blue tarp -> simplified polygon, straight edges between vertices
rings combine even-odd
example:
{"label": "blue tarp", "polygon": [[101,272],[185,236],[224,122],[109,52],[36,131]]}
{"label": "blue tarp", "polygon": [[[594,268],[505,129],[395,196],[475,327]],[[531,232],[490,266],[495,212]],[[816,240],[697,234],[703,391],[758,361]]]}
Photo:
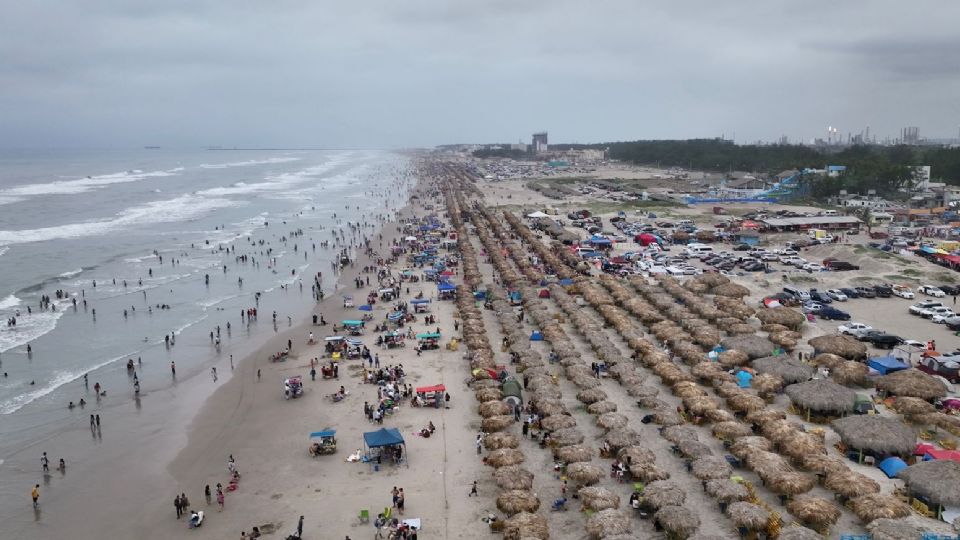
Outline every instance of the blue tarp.
{"label": "blue tarp", "polygon": [[742,370],[735,374],[738,381],[739,387],[744,388],[750,388],[753,375],[746,371]]}
{"label": "blue tarp", "polygon": [[456,286],[452,284],[448,283],[441,283],[439,284],[438,285],[438,291],[442,292],[453,291],[456,289]]}
{"label": "blue tarp", "polygon": [[331,437],[335,436],[337,430],[329,430],[325,431],[314,432],[310,434],[310,438],[314,438]]}
{"label": "blue tarp", "polygon": [[430,299],[415,299],[410,301],[411,304],[416,305],[422,304],[426,304],[430,303]]}
{"label": "blue tarp", "polygon": [[613,243],[609,238],[595,236],[588,239],[588,243],[595,245],[609,245]]}
{"label": "blue tarp", "polygon": [[923,246],[919,249],[923,252],[929,254],[933,254],[937,253],[937,249],[930,246]]}
{"label": "blue tarp", "polygon": [[532,332],[530,339],[532,341],[543,341],[544,337],[543,336],[540,332],[536,330]]}
{"label": "blue tarp", "polygon": [[373,432],[364,432],[363,437],[365,442],[368,447],[372,448],[388,446],[392,446],[404,443],[404,439],[398,430],[394,428],[384,428]]}
{"label": "blue tarp", "polygon": [[362,305],[358,307],[359,310],[364,311],[372,311],[373,307],[370,305]]}
{"label": "blue tarp", "polygon": [[883,375],[897,371],[907,369],[909,366],[892,356],[881,357],[873,358],[868,361],[868,366]]}
{"label": "blue tarp", "polygon": [[881,461],[878,466],[889,478],[893,478],[902,470],[908,466],[900,457],[889,457]]}
{"label": "blue tarp", "polygon": [[567,278],[565,279],[561,279],[558,283],[562,286],[568,286],[573,284],[574,283],[572,279]]}

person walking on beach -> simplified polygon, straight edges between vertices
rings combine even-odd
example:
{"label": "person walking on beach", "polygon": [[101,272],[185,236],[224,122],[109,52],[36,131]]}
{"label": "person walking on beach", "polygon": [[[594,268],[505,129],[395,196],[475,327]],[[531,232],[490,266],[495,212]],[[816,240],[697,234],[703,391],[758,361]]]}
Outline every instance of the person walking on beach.
{"label": "person walking on beach", "polygon": [[208,506],[213,503],[212,502],[212,498],[211,489],[208,483],[204,488],[204,492],[206,503]]}
{"label": "person walking on beach", "polygon": [[40,490],[39,492],[40,485],[36,484],[32,490],[31,495],[34,509],[39,509],[39,502]]}
{"label": "person walking on beach", "polygon": [[261,379],[261,369],[258,369],[257,372],[257,377],[258,383]]}
{"label": "person walking on beach", "polygon": [[179,520],[182,515],[183,511],[183,507],[182,500],[178,494],[175,498],[174,503],[176,511],[176,518]]}
{"label": "person walking on beach", "polygon": [[297,529],[297,536],[298,538],[302,538],[303,526],[304,517],[305,516],[301,515],[298,522]]}
{"label": "person walking on beach", "polygon": [[99,431],[100,427],[100,418],[99,414],[97,414],[96,413],[95,418],[96,427]]}
{"label": "person walking on beach", "polygon": [[482,433],[478,433],[475,444],[476,446],[476,450],[478,456],[482,453],[482,439],[483,441]]}
{"label": "person walking on beach", "polygon": [[468,497],[473,496],[478,496],[478,489],[477,480],[473,481],[472,488],[469,494],[468,493]]}
{"label": "person walking on beach", "polygon": [[95,427],[95,418],[93,414],[90,414],[90,427],[92,431]]}
{"label": "person walking on beach", "polygon": [[172,376],[175,377],[176,375],[176,368],[175,361],[171,361],[171,368]]}
{"label": "person walking on beach", "polygon": [[44,473],[48,473],[49,471],[49,462],[48,457],[46,452],[43,452],[41,459],[41,461],[42,469]]}
{"label": "person walking on beach", "polygon": [[392,497],[392,507],[396,507],[399,494],[399,489],[395,486],[394,486],[391,491]]}
{"label": "person walking on beach", "polygon": [[218,487],[216,497],[217,502],[219,506],[219,510],[217,511],[222,511],[224,508],[224,503],[225,499],[224,494],[221,487]]}
{"label": "person walking on beach", "polygon": [[396,506],[398,511],[400,515],[404,514],[405,497],[404,493],[403,488],[400,488],[399,493],[397,500]]}

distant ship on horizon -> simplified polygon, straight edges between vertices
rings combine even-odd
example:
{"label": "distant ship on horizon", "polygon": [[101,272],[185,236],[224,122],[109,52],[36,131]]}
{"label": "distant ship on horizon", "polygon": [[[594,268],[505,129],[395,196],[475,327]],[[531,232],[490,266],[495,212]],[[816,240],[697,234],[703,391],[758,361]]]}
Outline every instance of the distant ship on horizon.
{"label": "distant ship on horizon", "polygon": [[144,146],[144,149],[161,149],[161,147],[159,146]]}

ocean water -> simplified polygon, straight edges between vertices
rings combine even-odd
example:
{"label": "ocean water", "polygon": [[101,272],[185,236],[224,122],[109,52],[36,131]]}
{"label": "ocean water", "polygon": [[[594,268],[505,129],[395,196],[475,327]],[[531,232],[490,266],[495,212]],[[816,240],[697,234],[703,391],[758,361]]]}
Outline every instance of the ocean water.
{"label": "ocean water", "polygon": [[[0,151],[0,372],[0,462],[19,445],[44,437],[44,433],[83,411],[67,411],[68,401],[93,400],[92,386],[98,381],[111,396],[132,393],[126,360],[142,360],[137,370],[144,396],[171,384],[169,362],[176,361],[178,377],[209,370],[210,363],[276,332],[270,315],[277,310],[279,330],[309,314],[315,305],[310,291],[315,273],[322,272],[328,294],[335,280],[330,264],[338,250],[320,247],[338,230],[351,237],[349,222],[374,223],[396,209],[413,180],[406,157],[377,151],[180,151],[154,150],[82,152]],[[256,292],[261,292],[258,321],[242,325],[239,311],[256,305]],[[218,351],[209,338],[219,324],[223,347]],[[56,310],[39,308],[42,295],[50,296]],[[176,333],[175,345],[167,348],[163,336]],[[258,264],[237,262],[236,255],[251,256]],[[376,234],[370,227],[352,237]],[[58,289],[67,295],[60,300],[54,296]],[[82,385],[86,373],[90,388]]]}

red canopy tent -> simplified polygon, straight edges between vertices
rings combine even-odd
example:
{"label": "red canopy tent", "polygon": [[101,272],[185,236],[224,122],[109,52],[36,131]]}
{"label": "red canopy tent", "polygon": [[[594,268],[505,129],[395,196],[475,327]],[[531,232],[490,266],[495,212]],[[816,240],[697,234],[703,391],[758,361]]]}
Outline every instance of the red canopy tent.
{"label": "red canopy tent", "polygon": [[445,392],[445,387],[442,383],[437,385],[430,386],[424,387],[420,387],[415,390],[418,393],[441,392]]}

